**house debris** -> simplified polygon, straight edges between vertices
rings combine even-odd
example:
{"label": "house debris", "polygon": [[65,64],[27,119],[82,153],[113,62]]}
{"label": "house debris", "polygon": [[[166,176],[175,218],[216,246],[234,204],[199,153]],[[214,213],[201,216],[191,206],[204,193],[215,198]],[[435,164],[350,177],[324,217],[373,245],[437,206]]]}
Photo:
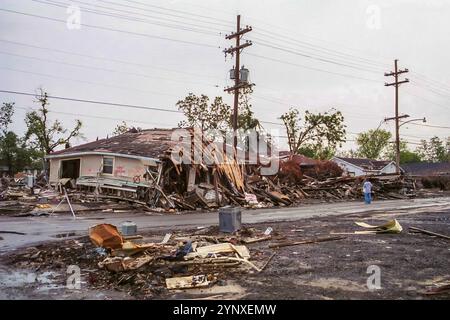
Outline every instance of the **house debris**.
{"label": "house debris", "polygon": [[387,222],[381,225],[374,226],[363,222],[354,222],[359,226],[370,230],[359,231],[355,231],[355,234],[369,234],[390,233],[400,233],[403,229],[402,227],[396,219]]}
{"label": "house debris", "polygon": [[[169,212],[202,209],[213,210],[227,205],[250,208],[263,208],[275,206],[290,206],[309,201],[333,201],[362,199],[361,186],[364,178],[371,178],[375,199],[403,199],[415,196],[416,185],[414,179],[401,175],[391,174],[361,177],[342,176],[334,163],[317,161],[301,156],[286,155],[265,157],[272,161],[279,161],[281,170],[270,175],[262,175],[263,165],[259,162],[251,164],[243,160],[237,160],[227,152],[208,142],[194,143],[195,137],[192,129],[184,129],[175,142],[172,138],[177,129],[154,129],[128,133],[51,153],[47,156],[50,166],[49,184],[54,189],[47,189],[41,185],[30,187],[23,183],[2,183],[1,198],[0,214],[32,212],[48,213],[71,212],[73,216],[101,204],[102,210],[115,211],[134,209]],[[38,207],[35,203],[53,205],[63,202],[70,205],[62,210]],[[174,159],[174,154],[188,160],[181,162]],[[292,180],[292,169],[297,173]],[[196,159],[198,154],[202,155],[200,160]]]}
{"label": "house debris", "polygon": [[[89,236],[93,244],[106,250],[108,256],[98,263],[98,267],[116,273],[139,269],[145,266],[154,267],[166,266],[171,269],[180,270],[198,269],[210,272],[203,275],[192,275],[180,277],[165,278],[167,289],[181,289],[208,286],[216,277],[211,272],[211,268],[230,268],[246,266],[260,273],[267,265],[274,255],[260,268],[250,261],[251,255],[249,250],[243,243],[244,234],[254,234],[250,229],[245,229],[239,233],[231,235],[213,237],[211,236],[192,235],[185,238],[171,237],[167,234],[162,242],[138,243],[127,241],[114,225],[107,224],[100,224],[89,228]],[[263,240],[269,240],[270,236],[265,235]]]}
{"label": "house debris", "polygon": [[450,240],[450,236],[445,235],[437,233],[423,229],[411,226],[410,228],[409,226],[409,231],[413,233],[419,233],[426,234],[431,236],[435,236],[436,237],[445,239]]}

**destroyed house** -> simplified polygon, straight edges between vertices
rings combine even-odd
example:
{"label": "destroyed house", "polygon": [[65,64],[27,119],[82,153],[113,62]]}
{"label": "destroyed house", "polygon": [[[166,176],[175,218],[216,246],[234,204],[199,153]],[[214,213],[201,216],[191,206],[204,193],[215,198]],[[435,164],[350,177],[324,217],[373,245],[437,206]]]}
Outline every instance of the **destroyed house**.
{"label": "destroyed house", "polygon": [[[52,186],[59,188],[64,187],[95,195],[106,197],[126,198],[153,207],[188,209],[194,209],[199,206],[206,207],[214,207],[229,203],[235,198],[244,201],[244,172],[247,168],[242,161],[238,163],[228,152],[228,146],[210,148],[213,144],[194,138],[193,129],[153,129],[129,132],[116,136],[87,143],[51,153],[46,157],[49,162],[49,181]],[[172,157],[173,153],[191,161],[181,163]],[[194,158],[196,153],[201,155],[200,160]]]}
{"label": "destroyed house", "polygon": [[286,161],[290,160],[296,163],[300,168],[305,169],[311,168],[316,166],[319,162],[316,160],[300,154],[294,154],[289,151],[280,151],[279,153],[279,157],[280,161]]}
{"label": "destroyed house", "polygon": [[394,161],[382,160],[376,160],[364,158],[351,158],[337,157],[333,157],[332,161],[338,164],[344,171],[344,175],[354,176],[377,175],[395,173],[396,171],[396,166]]}
{"label": "destroyed house", "polygon": [[46,156],[50,165],[49,180],[51,184],[56,184],[62,179],[75,179],[77,184],[89,183],[89,178],[118,179],[130,182],[138,183],[144,179],[144,175],[149,171],[155,171],[160,161],[160,155],[169,149],[174,144],[170,139],[173,130],[161,129],[154,129],[152,130],[143,130],[139,132],[130,132],[112,137],[91,142],[54,152]]}

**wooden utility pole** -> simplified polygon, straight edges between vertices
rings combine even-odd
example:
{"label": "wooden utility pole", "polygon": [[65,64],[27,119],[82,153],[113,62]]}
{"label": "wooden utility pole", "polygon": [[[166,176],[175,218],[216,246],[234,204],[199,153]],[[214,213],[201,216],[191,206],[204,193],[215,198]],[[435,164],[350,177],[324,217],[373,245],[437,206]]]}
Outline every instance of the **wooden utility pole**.
{"label": "wooden utility pole", "polygon": [[395,71],[383,74],[386,76],[394,76],[395,81],[391,83],[385,83],[385,86],[395,86],[395,117],[390,118],[386,118],[385,121],[390,120],[395,120],[396,140],[396,173],[399,174],[400,172],[400,146],[399,123],[399,119],[407,117],[407,115],[399,116],[399,103],[398,105],[399,97],[398,95],[399,91],[399,85],[404,83],[408,83],[409,81],[406,77],[405,80],[401,81],[398,80],[398,75],[409,72],[409,70],[405,68],[404,70],[398,70],[398,59],[395,59],[394,64],[394,70]]}
{"label": "wooden utility pole", "polygon": [[227,54],[235,55],[234,80],[235,82],[233,87],[227,88],[224,91],[229,92],[234,91],[234,102],[233,119],[234,146],[235,158],[237,153],[236,151],[237,147],[237,132],[238,110],[239,94],[239,90],[247,87],[251,87],[253,85],[246,82],[241,82],[240,71],[240,52],[245,48],[252,45],[251,41],[247,41],[243,44],[240,44],[241,36],[248,32],[252,31],[252,28],[247,25],[245,29],[241,29],[240,22],[240,15],[237,15],[237,23],[236,32],[232,34],[225,36],[227,40],[235,39],[235,46],[224,50],[224,53]]}

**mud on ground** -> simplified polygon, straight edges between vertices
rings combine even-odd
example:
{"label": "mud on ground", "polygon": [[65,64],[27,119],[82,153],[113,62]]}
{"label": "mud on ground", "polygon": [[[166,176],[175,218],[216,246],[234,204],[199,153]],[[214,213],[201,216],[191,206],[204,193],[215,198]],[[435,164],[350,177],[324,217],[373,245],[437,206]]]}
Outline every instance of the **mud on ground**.
{"label": "mud on ground", "polygon": [[[272,240],[247,245],[251,254],[251,261],[261,268],[272,254],[277,252],[264,270],[260,273],[246,266],[225,268],[198,267],[192,268],[164,265],[156,267],[145,266],[139,270],[117,273],[99,269],[97,263],[105,259],[86,237],[58,241],[24,249],[1,257],[0,280],[1,298],[48,299],[200,299],[208,298],[215,299],[450,299],[450,293],[435,295],[423,295],[426,289],[435,285],[450,282],[450,240],[408,232],[408,227],[413,226],[444,234],[450,235],[450,209],[442,210],[428,208],[384,213],[365,213],[321,218],[305,219],[293,222],[265,223],[245,226],[262,232],[269,226],[274,229]],[[217,278],[209,288],[178,290],[166,290],[165,277],[192,275],[203,273]],[[362,221],[372,224],[380,224],[395,217],[403,227],[403,233],[397,234],[358,235],[353,231],[362,230],[353,221]],[[329,236],[331,233],[344,233],[345,239],[333,241],[284,247],[274,250],[268,247],[270,243],[289,240],[299,241],[316,237]],[[68,265],[78,265],[81,269],[82,279],[81,290],[70,290],[66,288]],[[368,269],[373,264],[381,269],[381,290],[368,290],[366,282],[369,276]],[[196,234],[219,235],[217,228],[197,230],[177,230],[173,236]],[[168,230],[158,230],[144,235],[147,241],[160,241]]]}

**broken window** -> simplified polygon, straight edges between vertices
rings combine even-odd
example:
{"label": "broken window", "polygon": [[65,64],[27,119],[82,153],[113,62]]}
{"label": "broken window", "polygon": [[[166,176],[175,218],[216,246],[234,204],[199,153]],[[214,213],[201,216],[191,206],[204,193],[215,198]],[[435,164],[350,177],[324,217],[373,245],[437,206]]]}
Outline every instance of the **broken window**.
{"label": "broken window", "polygon": [[103,171],[101,171],[105,174],[113,174],[113,170],[114,158],[112,157],[103,157]]}

